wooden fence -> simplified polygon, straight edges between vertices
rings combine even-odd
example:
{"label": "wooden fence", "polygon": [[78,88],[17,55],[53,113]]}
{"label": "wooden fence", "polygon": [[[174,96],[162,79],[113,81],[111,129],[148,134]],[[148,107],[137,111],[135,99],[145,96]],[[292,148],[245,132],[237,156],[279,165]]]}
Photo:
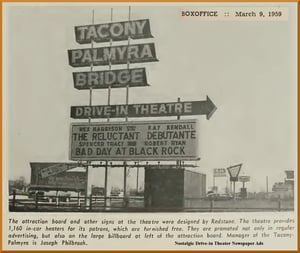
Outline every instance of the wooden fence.
{"label": "wooden fence", "polygon": [[143,196],[129,196],[125,197],[110,196],[105,199],[104,196],[96,196],[90,195],[89,197],[79,196],[63,196],[57,195],[43,196],[36,194],[30,197],[14,193],[9,197],[9,210],[15,212],[24,212],[28,211],[35,212],[123,212],[204,212],[237,212],[260,211],[294,211],[294,201],[291,199],[286,200],[281,198],[271,200],[267,199],[260,200],[254,199],[235,200],[231,199],[223,200],[217,200],[205,198],[184,198],[184,207],[180,208],[164,207],[145,207]]}

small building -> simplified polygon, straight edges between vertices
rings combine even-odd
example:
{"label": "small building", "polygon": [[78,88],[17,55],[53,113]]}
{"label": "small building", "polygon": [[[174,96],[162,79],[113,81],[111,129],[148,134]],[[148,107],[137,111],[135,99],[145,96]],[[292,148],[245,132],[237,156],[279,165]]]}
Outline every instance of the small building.
{"label": "small building", "polygon": [[91,194],[94,196],[104,196],[105,192],[105,191],[104,187],[100,187],[92,185],[91,190]]}
{"label": "small building", "polygon": [[293,198],[293,190],[294,192],[293,186],[294,185],[287,181],[283,182],[278,182],[274,183],[273,188],[272,186],[272,191],[271,196],[274,197],[279,198],[277,197],[284,198]]}
{"label": "small building", "polygon": [[194,199],[201,198],[205,197],[206,193],[206,175],[201,173],[196,172],[187,170],[183,168],[178,168],[170,166],[163,166],[165,165],[155,166],[153,165],[145,167],[145,179],[144,202],[146,208],[169,209],[176,209],[185,208],[185,199]]}

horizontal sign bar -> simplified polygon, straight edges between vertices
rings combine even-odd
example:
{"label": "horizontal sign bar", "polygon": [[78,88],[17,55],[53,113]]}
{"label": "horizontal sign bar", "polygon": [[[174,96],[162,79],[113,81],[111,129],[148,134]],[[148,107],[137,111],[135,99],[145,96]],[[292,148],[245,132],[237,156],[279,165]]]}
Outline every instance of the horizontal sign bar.
{"label": "horizontal sign bar", "polygon": [[150,28],[150,24],[148,18],[143,20],[137,20],[121,22],[108,23],[91,25],[79,26],[75,26],[75,33],[76,41],[81,44],[91,43],[92,41],[97,42],[107,42],[111,40],[116,41],[126,40],[130,37],[132,39],[137,39],[152,38]]}
{"label": "horizontal sign bar", "polygon": [[73,67],[84,67],[92,65],[96,66],[112,64],[120,64],[133,63],[150,62],[157,61],[154,43],[150,43],[146,44],[138,44],[132,45],[107,47],[93,48],[78,49],[68,50],[69,64]]}
{"label": "horizontal sign bar", "polygon": [[213,171],[213,176],[216,177],[226,177],[226,169],[224,168],[215,168]]}
{"label": "horizontal sign bar", "polygon": [[[122,164],[110,164],[108,165],[104,164],[98,165],[100,164],[92,164],[90,165],[94,168],[101,167],[106,168],[104,167],[116,168],[114,167],[120,168],[125,166],[128,168],[143,168],[147,167],[148,168],[152,166],[158,166],[156,165],[138,164],[134,165],[126,163],[126,166],[124,163]],[[164,166],[171,168],[175,168],[179,167],[173,164],[164,164],[162,165],[158,165],[162,167],[162,168],[166,168]],[[184,167],[187,168],[196,168],[197,166],[193,164],[186,164],[185,162]],[[140,160],[139,162],[141,162]]]}
{"label": "horizontal sign bar", "polygon": [[148,86],[146,77],[146,73],[145,68],[135,68],[133,69],[123,69],[103,71],[85,72],[74,72],[73,74],[74,88],[79,89],[91,89],[89,88],[98,89],[105,89],[110,87],[113,88],[122,88],[127,86],[131,87]]}
{"label": "horizontal sign bar", "polygon": [[171,160],[175,159],[190,160],[194,160],[198,159],[198,125],[196,120],[181,120],[179,121],[147,121],[125,122],[103,123],[89,123],[71,124],[71,128],[70,139],[71,137],[70,156],[70,160],[115,160],[119,161],[126,160],[132,161],[145,160]]}
{"label": "horizontal sign bar", "polygon": [[43,187],[47,188],[49,187],[53,187],[58,189],[62,189],[66,188],[76,190],[83,190],[85,189],[86,179],[86,172],[82,172],[76,171],[69,172],[65,171],[55,175],[48,176],[44,178],[41,175],[41,171],[48,167],[55,165],[55,163],[44,163],[32,162],[31,164],[30,162],[31,170],[31,185]]}
{"label": "horizontal sign bar", "polygon": [[238,179],[240,182],[249,182],[250,180],[250,176],[239,176]]}
{"label": "horizontal sign bar", "polygon": [[206,115],[208,120],[216,109],[216,108],[212,101],[207,96],[207,100],[203,101],[178,102],[158,103],[143,104],[115,105],[109,105],[87,106],[71,106],[71,117],[75,119],[100,118],[112,118],[133,117],[157,117],[185,115]]}

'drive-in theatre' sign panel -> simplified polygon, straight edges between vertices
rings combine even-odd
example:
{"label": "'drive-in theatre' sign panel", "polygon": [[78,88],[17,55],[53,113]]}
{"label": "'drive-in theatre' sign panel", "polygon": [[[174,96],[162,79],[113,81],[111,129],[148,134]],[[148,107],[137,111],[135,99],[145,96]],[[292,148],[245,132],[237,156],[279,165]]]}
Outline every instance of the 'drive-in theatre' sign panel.
{"label": "'drive-in theatre' sign panel", "polygon": [[158,103],[138,104],[120,105],[113,105],[79,106],[71,106],[71,117],[77,119],[100,118],[112,118],[133,117],[155,117],[176,116],[183,115],[181,116],[196,115],[206,115],[207,119],[209,119],[217,108],[207,95],[207,99],[202,101],[192,101],[178,102]]}
{"label": "'drive-in theatre' sign panel", "polygon": [[188,160],[198,159],[198,124],[196,120],[181,120],[179,121],[143,121],[129,122],[99,123],[90,123],[71,124],[71,140],[70,159],[73,160],[149,160],[189,159]]}

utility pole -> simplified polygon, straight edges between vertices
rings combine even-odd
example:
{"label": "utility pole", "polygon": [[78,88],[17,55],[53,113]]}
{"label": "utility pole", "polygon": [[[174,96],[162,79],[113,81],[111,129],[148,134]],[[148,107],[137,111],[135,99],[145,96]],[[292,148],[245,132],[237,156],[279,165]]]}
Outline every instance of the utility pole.
{"label": "utility pole", "polygon": [[268,176],[266,176],[266,194],[268,197]]}
{"label": "utility pole", "polygon": [[137,173],[136,186],[136,193],[138,194],[139,179],[139,163],[137,163]]}

